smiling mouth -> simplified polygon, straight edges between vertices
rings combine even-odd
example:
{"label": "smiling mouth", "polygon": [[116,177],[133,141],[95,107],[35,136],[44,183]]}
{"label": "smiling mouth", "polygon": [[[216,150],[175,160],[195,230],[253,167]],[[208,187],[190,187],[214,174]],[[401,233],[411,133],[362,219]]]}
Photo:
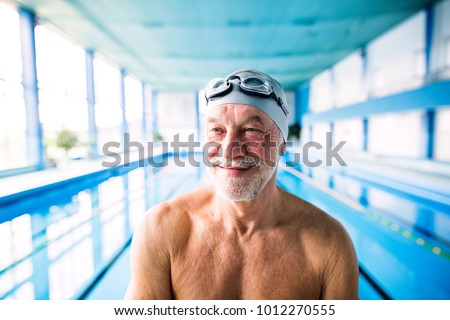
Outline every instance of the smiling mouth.
{"label": "smiling mouth", "polygon": [[244,171],[249,170],[255,167],[256,166],[244,167],[229,167],[217,166],[220,167],[220,168],[225,170],[236,171]]}

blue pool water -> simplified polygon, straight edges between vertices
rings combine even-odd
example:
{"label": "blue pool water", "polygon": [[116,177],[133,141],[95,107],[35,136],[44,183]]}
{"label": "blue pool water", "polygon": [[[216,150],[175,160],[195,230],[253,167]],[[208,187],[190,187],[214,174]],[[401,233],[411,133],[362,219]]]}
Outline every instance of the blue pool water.
{"label": "blue pool water", "polygon": [[[189,167],[179,168],[172,164],[166,167],[158,169],[148,167],[135,169],[126,174],[99,181],[92,181],[92,187],[67,194],[60,193],[51,205],[33,206],[40,201],[31,201],[28,207],[21,206],[23,213],[10,221],[6,221],[0,224],[0,234],[2,245],[0,272],[0,299],[64,299],[77,298],[95,276],[120,251],[144,212],[154,204],[186,192],[195,187],[201,177],[201,169]],[[0,216],[8,208],[2,207],[0,212]]]}
{"label": "blue pool water", "polygon": [[[2,244],[0,266],[0,299],[122,299],[129,279],[129,243],[132,232],[144,212],[154,204],[192,190],[200,184],[207,182],[203,169],[188,166],[181,168],[170,162],[168,166],[161,168],[138,168],[111,176],[102,174],[64,189],[40,194],[27,200],[0,207],[0,217],[12,216],[16,217],[6,221],[0,220],[0,240]],[[450,210],[442,203],[435,203],[404,194],[392,192],[384,188],[334,172],[317,170],[313,174],[315,184],[290,171],[280,168],[277,181],[280,186],[321,208],[342,222],[353,239],[360,263],[360,296],[364,299],[450,299],[450,260],[445,254],[449,252],[450,228]],[[355,205],[343,202],[328,191],[336,191]]]}
{"label": "blue pool water", "polygon": [[[336,199],[326,192],[318,192],[318,188],[286,171],[280,170],[277,181],[282,187],[317,206],[339,220],[346,228],[353,240],[357,253],[361,271],[369,277],[370,282],[381,290],[365,290],[367,277],[362,277],[360,282],[361,288],[360,293],[362,298],[382,297],[396,299],[449,299],[450,289],[448,285],[450,278],[450,251],[447,240],[450,232],[449,216],[450,210],[443,211],[445,205],[441,203],[433,205],[409,195],[394,195],[385,188],[376,188],[357,179],[352,179],[328,171],[316,173],[317,185],[332,189],[349,201],[350,205]],[[430,221],[441,221],[439,226]],[[426,219],[422,216],[427,209]],[[322,181],[317,176],[322,175]],[[333,183],[329,184],[331,176]],[[327,179],[323,179],[326,174]]]}

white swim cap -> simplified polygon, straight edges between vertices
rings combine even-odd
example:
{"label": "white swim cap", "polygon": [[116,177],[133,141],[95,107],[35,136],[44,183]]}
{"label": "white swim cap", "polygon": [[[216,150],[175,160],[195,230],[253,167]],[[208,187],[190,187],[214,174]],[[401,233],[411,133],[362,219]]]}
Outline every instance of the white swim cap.
{"label": "white swim cap", "polygon": [[225,78],[217,78],[210,81],[205,89],[205,95],[207,102],[207,108],[211,108],[228,103],[237,104],[244,104],[256,107],[268,115],[279,128],[285,141],[287,141],[288,129],[288,123],[287,114],[289,114],[285,93],[282,87],[276,80],[264,73],[256,70],[240,70],[232,73]]}

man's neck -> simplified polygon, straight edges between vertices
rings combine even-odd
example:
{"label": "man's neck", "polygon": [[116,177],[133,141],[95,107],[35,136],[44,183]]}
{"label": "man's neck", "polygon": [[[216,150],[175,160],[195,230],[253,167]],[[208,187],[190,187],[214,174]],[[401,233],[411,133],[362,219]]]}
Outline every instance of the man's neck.
{"label": "man's neck", "polygon": [[225,199],[216,192],[213,204],[213,210],[215,218],[220,219],[224,224],[227,232],[236,233],[240,236],[249,237],[255,232],[259,230],[272,227],[277,224],[279,219],[278,215],[279,211],[275,209],[279,208],[280,196],[280,191],[276,185],[275,174],[267,183],[265,187],[261,191],[252,201],[233,201]]}

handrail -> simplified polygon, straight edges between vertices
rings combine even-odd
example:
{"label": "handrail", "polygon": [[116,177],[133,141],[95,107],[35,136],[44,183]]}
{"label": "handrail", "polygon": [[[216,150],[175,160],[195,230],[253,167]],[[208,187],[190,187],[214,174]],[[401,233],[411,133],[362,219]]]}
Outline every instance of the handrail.
{"label": "handrail", "polygon": [[87,178],[100,176],[96,178],[102,177],[106,180],[111,177],[118,176],[135,169],[138,168],[140,163],[151,158],[160,157],[167,157],[174,153],[168,152],[163,152],[153,155],[147,159],[141,159],[133,160],[127,163],[124,163],[114,167],[106,168],[98,168],[95,170],[75,176],[67,177],[61,180],[51,182],[45,185],[31,188],[26,190],[22,190],[14,193],[5,195],[0,197],[0,205],[4,206],[13,204],[21,201],[25,197],[30,197],[42,192],[42,191],[49,192],[62,186],[60,185],[68,185],[79,181],[81,182],[85,182]]}
{"label": "handrail", "polygon": [[[97,208],[92,210],[92,215],[86,221],[90,220],[101,213],[99,212],[110,208],[124,200],[125,200],[125,196],[106,206]],[[70,216],[71,216],[72,213],[67,214],[69,215],[64,215],[59,219],[48,224],[47,224],[41,229],[32,234],[33,239],[34,238],[40,236],[44,233],[45,233],[47,228],[50,226],[63,220]],[[128,191],[127,193],[128,195],[135,192],[136,191],[142,187],[144,185],[140,185],[140,186]],[[66,234],[69,232],[75,230],[78,225],[72,228],[65,233]],[[83,220],[80,224],[84,222],[86,220]]]}
{"label": "handrail", "polygon": [[[54,239],[48,240],[36,247],[35,247],[33,251],[11,263],[11,264],[1,270],[0,271],[0,276],[12,268],[44,249],[50,244],[62,238],[71,232],[85,224],[95,218],[103,211],[116,205],[121,202],[125,200],[131,192],[138,188],[131,190],[127,191],[126,195],[118,200],[105,207],[100,207],[93,210],[92,214],[89,218],[82,221],[65,232],[61,234]],[[120,212],[110,217],[106,222],[117,216]],[[155,177],[158,177],[160,173],[160,170],[155,175]],[[49,225],[48,225],[43,229],[45,230]],[[42,232],[43,230],[37,231]]]}

